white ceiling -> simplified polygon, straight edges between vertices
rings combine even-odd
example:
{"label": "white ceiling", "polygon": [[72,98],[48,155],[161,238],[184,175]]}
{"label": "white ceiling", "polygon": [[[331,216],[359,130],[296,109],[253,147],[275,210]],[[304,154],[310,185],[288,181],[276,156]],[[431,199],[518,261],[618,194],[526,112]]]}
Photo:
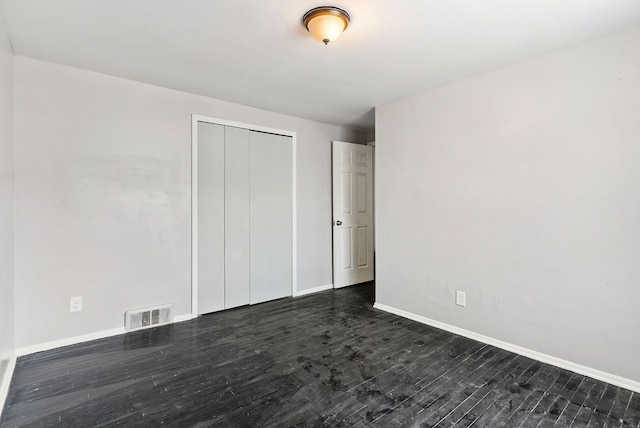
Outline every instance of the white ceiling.
{"label": "white ceiling", "polygon": [[640,24],[640,0],[340,0],[329,2],[350,11],[353,23],[340,39],[326,47],[311,38],[301,24],[301,17],[308,9],[325,3],[309,0],[0,0],[16,54],[32,57],[329,123],[372,128],[375,105],[629,26]]}

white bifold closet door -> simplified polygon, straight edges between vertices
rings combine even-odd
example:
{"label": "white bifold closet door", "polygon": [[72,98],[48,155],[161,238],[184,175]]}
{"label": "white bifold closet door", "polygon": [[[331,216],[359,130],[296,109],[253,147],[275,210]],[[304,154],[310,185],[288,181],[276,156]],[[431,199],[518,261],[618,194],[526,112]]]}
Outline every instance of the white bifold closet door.
{"label": "white bifold closet door", "polygon": [[248,304],[258,303],[292,295],[292,146],[291,137],[262,133],[239,128],[200,122],[198,126],[198,310],[201,314]]}
{"label": "white bifold closet door", "polygon": [[250,195],[249,169],[250,147],[250,131],[245,129],[225,127],[225,216],[224,223],[225,263],[224,267],[225,275],[225,309],[248,304],[250,300],[250,229],[249,225],[251,196]]}
{"label": "white bifold closet door", "polygon": [[198,156],[197,160],[198,168],[197,174],[198,178],[198,226],[197,230],[198,248],[198,277],[198,313],[206,313],[225,309],[225,203],[225,126],[216,125],[200,122],[198,126]]}
{"label": "white bifold closet door", "polygon": [[252,304],[292,295],[292,154],[291,137],[255,132],[251,132],[250,151],[250,186],[251,190],[250,209],[251,254],[250,271],[251,282],[250,295],[250,303]]}

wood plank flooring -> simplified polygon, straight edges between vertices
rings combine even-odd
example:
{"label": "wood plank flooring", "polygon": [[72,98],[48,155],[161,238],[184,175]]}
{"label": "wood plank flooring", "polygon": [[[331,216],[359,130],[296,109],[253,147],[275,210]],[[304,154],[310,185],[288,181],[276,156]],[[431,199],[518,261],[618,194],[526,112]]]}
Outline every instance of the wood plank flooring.
{"label": "wood plank flooring", "polygon": [[115,426],[138,427],[173,426],[180,427],[324,426],[519,427],[640,427],[640,394],[623,389],[402,318],[373,309],[373,285],[369,284],[292,299],[286,299],[209,315],[191,321],[34,354],[19,358],[0,427],[108,427]]}

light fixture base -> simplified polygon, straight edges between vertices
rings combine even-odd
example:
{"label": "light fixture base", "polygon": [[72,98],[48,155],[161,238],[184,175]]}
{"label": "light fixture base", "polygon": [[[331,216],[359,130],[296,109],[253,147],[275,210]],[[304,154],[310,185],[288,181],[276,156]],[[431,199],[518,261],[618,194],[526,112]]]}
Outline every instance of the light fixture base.
{"label": "light fixture base", "polygon": [[311,9],[303,16],[302,23],[315,39],[322,42],[326,45],[338,38],[341,34],[348,26],[350,22],[350,15],[345,10],[332,6],[322,6]]}

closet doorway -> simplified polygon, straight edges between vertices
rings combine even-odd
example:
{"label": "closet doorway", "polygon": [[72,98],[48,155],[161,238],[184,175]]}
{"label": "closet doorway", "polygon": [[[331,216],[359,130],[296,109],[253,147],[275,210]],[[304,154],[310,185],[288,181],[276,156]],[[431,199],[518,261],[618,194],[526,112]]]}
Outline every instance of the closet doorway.
{"label": "closet doorway", "polygon": [[254,304],[294,295],[296,290],[296,229],[295,225],[296,211],[296,133],[194,115],[192,119],[192,315],[194,316],[249,304]]}

